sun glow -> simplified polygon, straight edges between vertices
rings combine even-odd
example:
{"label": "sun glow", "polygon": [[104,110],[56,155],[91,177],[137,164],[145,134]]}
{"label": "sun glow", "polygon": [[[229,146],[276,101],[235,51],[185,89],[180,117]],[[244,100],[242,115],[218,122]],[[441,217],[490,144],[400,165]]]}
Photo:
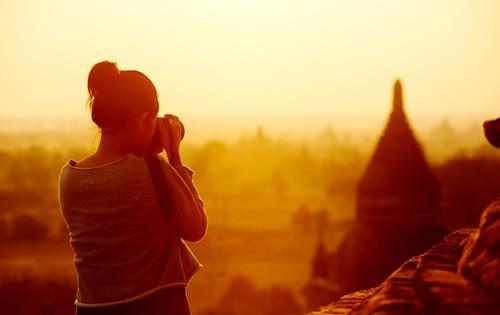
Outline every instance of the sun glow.
{"label": "sun glow", "polygon": [[96,1],[72,2],[55,1],[2,1],[1,24],[0,78],[2,106],[1,117],[19,116],[68,117],[88,118],[84,105],[86,77],[92,64],[103,59],[117,60],[119,67],[141,70],[151,77],[159,89],[163,111],[175,112],[187,120],[205,125],[207,129],[215,124],[240,128],[262,124],[276,130],[290,129],[296,123],[305,123],[304,128],[322,128],[327,125],[351,127],[382,123],[389,109],[390,88],[395,77],[401,77],[405,86],[409,113],[417,125],[433,124],[446,116],[458,124],[497,114],[500,100],[500,43],[498,39],[500,4],[496,1],[313,1]]}

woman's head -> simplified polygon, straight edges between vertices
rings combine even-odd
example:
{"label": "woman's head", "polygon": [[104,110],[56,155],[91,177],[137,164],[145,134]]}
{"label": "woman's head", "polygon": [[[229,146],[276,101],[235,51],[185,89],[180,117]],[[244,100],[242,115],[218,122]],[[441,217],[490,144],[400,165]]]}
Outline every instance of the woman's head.
{"label": "woman's head", "polygon": [[132,151],[143,151],[149,143],[154,133],[159,106],[158,95],[155,86],[148,77],[139,71],[131,70],[119,70],[115,62],[103,61],[94,65],[90,71],[88,78],[89,105],[92,115],[92,119],[101,130],[103,134],[125,134]]}

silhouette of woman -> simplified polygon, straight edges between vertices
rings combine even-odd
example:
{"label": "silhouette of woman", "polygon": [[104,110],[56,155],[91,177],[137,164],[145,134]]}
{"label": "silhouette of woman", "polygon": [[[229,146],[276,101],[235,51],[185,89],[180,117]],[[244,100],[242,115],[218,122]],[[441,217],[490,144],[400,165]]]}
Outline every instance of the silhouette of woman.
{"label": "silhouette of woman", "polygon": [[[119,70],[115,63],[104,61],[94,65],[88,76],[89,107],[92,113],[92,119],[101,130],[100,143],[95,153],[81,161],[69,160],[62,168],[59,175],[59,205],[69,231],[71,245],[73,249],[78,288],[75,302],[77,315],[96,314],[191,314],[185,287],[202,265],[184,241],[196,242],[202,240],[207,230],[207,218],[203,203],[192,180],[193,170],[182,164],[179,152],[180,143],[183,133],[183,126],[177,117],[171,114],[157,119],[159,107],[157,92],[152,82],[142,72],[131,70]],[[165,207],[154,178],[161,178],[171,201]],[[156,173],[152,172],[146,157],[154,157],[159,166]],[[158,154],[165,149],[168,161]]]}

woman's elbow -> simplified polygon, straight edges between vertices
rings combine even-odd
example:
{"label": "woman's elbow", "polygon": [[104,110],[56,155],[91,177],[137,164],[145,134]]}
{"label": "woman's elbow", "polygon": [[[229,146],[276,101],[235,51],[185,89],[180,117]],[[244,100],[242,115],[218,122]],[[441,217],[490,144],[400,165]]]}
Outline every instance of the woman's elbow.
{"label": "woman's elbow", "polygon": [[196,242],[200,241],[205,237],[207,230],[207,222],[206,218],[205,218],[200,226],[196,228],[192,228],[187,231],[181,236],[184,240],[191,242]]}
{"label": "woman's elbow", "polygon": [[204,237],[206,233],[205,234],[206,228],[205,230],[201,230],[201,229],[198,231],[187,233],[181,237],[183,238],[183,239],[190,242],[197,242],[201,241]]}

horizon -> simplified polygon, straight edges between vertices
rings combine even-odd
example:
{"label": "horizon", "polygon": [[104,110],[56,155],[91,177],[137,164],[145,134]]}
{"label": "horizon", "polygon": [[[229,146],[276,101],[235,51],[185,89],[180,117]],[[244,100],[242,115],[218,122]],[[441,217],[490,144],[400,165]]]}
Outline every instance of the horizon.
{"label": "horizon", "polygon": [[[257,123],[253,124],[249,123],[243,124],[232,122],[216,128],[202,124],[202,119],[197,124],[195,118],[185,123],[188,132],[186,140],[196,143],[213,140],[230,141],[254,134],[260,127],[266,135],[274,139],[285,139],[294,140],[307,139],[319,136],[330,130],[336,136],[348,134],[349,136],[362,137],[369,135],[374,137],[382,132],[389,116],[389,111],[384,118],[364,125],[360,122],[356,124],[338,124],[326,122],[307,127],[299,130],[286,123],[279,125],[272,123],[267,124]],[[91,133],[98,132],[99,128],[87,117],[49,117],[40,116],[36,117],[0,117],[0,133],[9,134],[23,134],[35,132],[67,133],[72,132],[87,132]],[[419,135],[423,136],[439,128],[449,128],[456,133],[465,132],[475,129],[480,131],[484,121],[493,119],[496,117],[486,117],[482,120],[464,119],[452,121],[446,117],[433,121],[429,120],[418,125],[413,122],[412,118],[408,117],[413,130]],[[208,122],[220,123],[225,120],[217,121],[211,118]],[[298,117],[297,123],[302,119]],[[477,136],[482,137],[482,133]]]}

